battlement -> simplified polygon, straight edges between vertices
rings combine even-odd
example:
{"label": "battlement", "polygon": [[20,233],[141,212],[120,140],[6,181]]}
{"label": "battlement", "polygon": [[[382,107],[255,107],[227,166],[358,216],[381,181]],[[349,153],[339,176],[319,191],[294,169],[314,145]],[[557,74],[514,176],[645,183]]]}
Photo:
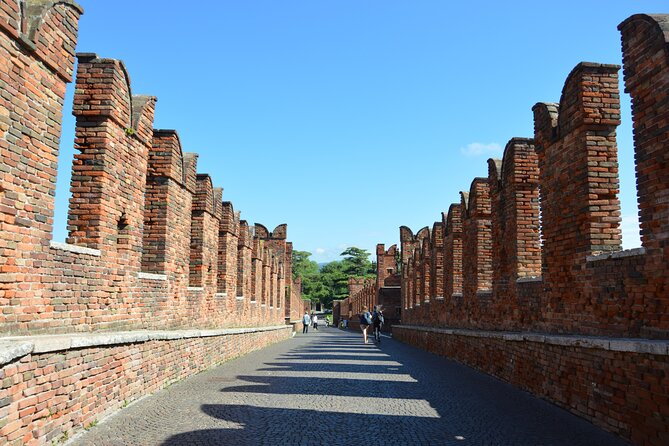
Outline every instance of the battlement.
{"label": "battlement", "polygon": [[474,178],[468,191],[460,192],[460,204],[453,204],[432,228],[430,241],[425,228],[414,236],[409,228],[401,226],[403,307],[409,310],[407,320],[424,321],[429,317],[421,305],[443,296],[445,308],[438,324],[470,328],[532,330],[599,335],[633,336],[669,339],[669,323],[659,316],[669,311],[669,301],[658,295],[668,284],[663,271],[667,259],[663,241],[669,238],[669,206],[665,200],[669,170],[660,160],[669,148],[669,96],[662,93],[669,88],[669,16],[635,15],[621,24],[626,91],[632,95],[637,176],[643,250],[621,255],[620,212],[616,130],[620,122],[620,103],[618,87],[618,65],[580,62],[568,75],[558,103],[536,103],[534,110],[534,138],[512,138],[506,145],[502,160],[488,159],[488,178]]}
{"label": "battlement", "polygon": [[[2,264],[1,276],[0,293],[14,298],[1,301],[0,334],[11,335],[109,330],[156,329],[233,326],[240,324],[284,323],[286,317],[299,318],[287,309],[302,309],[290,275],[292,246],[286,242],[287,226],[282,223],[271,234],[258,225],[255,233],[228,202],[223,202],[223,189],[215,186],[210,175],[197,172],[198,154],[184,152],[177,130],[153,129],[156,97],[133,95],[127,67],[121,60],[103,58],[93,53],[79,53],[73,113],[77,121],[70,205],[68,217],[68,244],[50,244],[58,143],[65,82],[69,79],[66,65],[55,66],[54,51],[74,55],[77,19],[81,11],[73,2],[26,2],[23,10],[3,1],[3,43],[15,49],[2,86],[16,90],[18,99],[31,107],[14,107],[12,103],[0,101],[6,116],[14,116],[2,140],[9,153],[34,153],[25,157],[2,157],[3,231],[0,240]],[[249,305],[263,299],[280,312]],[[12,62],[33,67],[36,73],[12,69]],[[37,39],[35,47],[26,53],[25,38]],[[33,78],[45,80],[28,91],[25,86]],[[7,28],[25,22],[27,27],[7,32]],[[23,141],[5,135],[26,133]],[[39,118],[24,119],[21,113]]]}

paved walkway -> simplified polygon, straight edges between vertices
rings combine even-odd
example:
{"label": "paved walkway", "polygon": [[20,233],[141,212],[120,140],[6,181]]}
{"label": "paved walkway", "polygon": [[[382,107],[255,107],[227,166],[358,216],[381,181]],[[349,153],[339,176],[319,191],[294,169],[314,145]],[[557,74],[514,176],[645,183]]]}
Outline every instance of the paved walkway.
{"label": "paved walkway", "polygon": [[535,398],[504,383],[456,363],[385,338],[380,346],[363,344],[359,333],[323,327],[320,332],[310,332],[250,354],[183,381],[129,406],[74,441],[76,446],[131,445],[153,446],[202,445],[431,445],[559,445],[616,446],[626,444],[586,422],[550,404]]}

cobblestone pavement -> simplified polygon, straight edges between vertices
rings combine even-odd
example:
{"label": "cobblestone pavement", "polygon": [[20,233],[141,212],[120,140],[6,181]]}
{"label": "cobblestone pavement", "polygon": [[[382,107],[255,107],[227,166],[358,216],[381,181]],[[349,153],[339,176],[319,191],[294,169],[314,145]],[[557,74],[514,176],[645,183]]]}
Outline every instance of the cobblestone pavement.
{"label": "cobblestone pavement", "polygon": [[126,408],[69,443],[76,446],[131,445],[151,446],[204,445],[427,445],[563,445],[614,446],[627,444],[589,423],[511,386],[454,362],[385,338],[380,345],[363,345],[360,333],[324,327],[318,332],[311,331],[232,361],[173,385]]}

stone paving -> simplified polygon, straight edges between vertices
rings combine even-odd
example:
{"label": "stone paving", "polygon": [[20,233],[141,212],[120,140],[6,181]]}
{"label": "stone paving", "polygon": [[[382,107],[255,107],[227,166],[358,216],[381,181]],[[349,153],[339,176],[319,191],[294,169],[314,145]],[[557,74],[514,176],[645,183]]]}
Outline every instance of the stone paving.
{"label": "stone paving", "polygon": [[157,445],[169,446],[186,445],[431,445],[523,445],[618,446],[626,443],[565,411],[502,382],[454,362],[385,338],[380,345],[363,344],[360,333],[325,327],[247,355],[185,380],[127,407],[69,443],[76,446]]}

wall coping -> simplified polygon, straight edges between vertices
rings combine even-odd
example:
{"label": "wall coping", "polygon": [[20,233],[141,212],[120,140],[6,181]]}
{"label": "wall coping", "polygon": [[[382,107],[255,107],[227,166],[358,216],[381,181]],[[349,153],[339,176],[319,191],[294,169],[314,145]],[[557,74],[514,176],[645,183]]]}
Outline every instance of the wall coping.
{"label": "wall coping", "polygon": [[50,246],[52,249],[56,249],[70,252],[80,254],[85,254],[94,256],[101,257],[101,250],[91,248],[74,245],[61,242],[50,241]]}
{"label": "wall coping", "polygon": [[216,329],[157,330],[142,330],[118,332],[84,333],[78,333],[47,335],[6,337],[0,338],[0,366],[4,365],[29,354],[45,353],[83,348],[88,348],[154,341],[161,341],[196,338],[223,336],[279,330],[285,329],[287,325],[277,325],[275,326]]}
{"label": "wall coping", "polygon": [[141,279],[151,280],[162,281],[167,281],[169,277],[165,274],[157,274],[153,273],[139,272],[138,274],[138,278]]}
{"label": "wall coping", "polygon": [[611,258],[614,259],[644,255],[646,252],[644,247],[640,247],[631,249],[609,253],[604,253],[596,255],[590,255],[585,258],[589,262],[599,261]]}
{"label": "wall coping", "polygon": [[521,277],[516,280],[516,283],[525,283],[538,282],[542,282],[544,277],[540,276],[527,276],[525,277]]}
{"label": "wall coping", "polygon": [[492,331],[449,328],[438,328],[422,326],[404,325],[395,325],[392,329],[403,329],[451,335],[495,339],[514,342],[533,342],[554,345],[599,349],[604,350],[669,356],[669,340],[655,340],[639,338],[619,338],[578,335],[561,335],[544,333],[526,332]]}

